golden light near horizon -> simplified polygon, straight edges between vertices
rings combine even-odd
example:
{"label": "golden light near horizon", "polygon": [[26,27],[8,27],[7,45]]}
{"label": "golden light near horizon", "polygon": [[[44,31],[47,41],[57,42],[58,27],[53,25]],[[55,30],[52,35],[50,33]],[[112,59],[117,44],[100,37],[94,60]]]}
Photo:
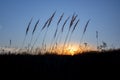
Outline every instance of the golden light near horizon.
{"label": "golden light near horizon", "polygon": [[77,54],[78,50],[75,46],[70,46],[72,47],[67,47],[65,51],[65,54],[68,55],[72,55]]}
{"label": "golden light near horizon", "polygon": [[95,46],[94,46],[91,44],[90,43],[87,47],[83,44],[82,43],[80,47],[79,44],[75,43],[71,43],[67,44],[66,45],[64,48],[62,42],[61,44],[57,44],[57,47],[56,45],[52,46],[48,46],[50,45],[46,46],[46,50],[45,50],[41,47],[38,48],[36,52],[36,49],[35,52],[32,53],[36,53],[37,52],[39,54],[43,54],[47,53],[50,54],[63,55],[70,55],[71,56],[79,54],[83,54],[85,52],[93,51],[97,51]]}
{"label": "golden light near horizon", "polygon": [[82,54],[83,52],[92,51],[94,50],[95,52],[95,47],[94,47],[91,45],[90,45],[86,47],[83,45],[82,44],[80,48],[79,45],[74,43],[70,43],[73,45],[66,45],[63,49],[63,44],[58,44],[56,49],[55,47],[53,50],[48,50],[48,52],[57,54],[58,55],[71,55],[72,56],[78,54]]}
{"label": "golden light near horizon", "polygon": [[[110,0],[110,4],[108,4],[108,1],[100,0],[93,3],[89,0],[86,4],[86,0],[70,0],[68,5],[68,1],[51,1],[51,2],[44,0],[30,1],[29,4],[26,0],[23,5],[23,1],[21,0],[19,3],[15,0],[11,3],[10,0],[8,0],[7,5],[6,7],[6,1],[4,0],[0,0],[0,8],[1,12],[0,17],[0,52],[4,52],[4,50],[12,52],[20,53],[24,52],[30,54],[45,54],[47,53],[52,54],[54,53],[60,55],[74,55],[78,53],[82,53],[92,51],[99,51],[113,49],[119,49],[120,47],[120,38],[118,34],[120,34],[119,20],[120,14],[119,16],[120,10],[120,0],[114,1],[115,0]],[[50,3],[48,4],[52,6],[47,7],[46,8],[46,3]],[[98,10],[104,13],[102,14],[98,14]],[[7,15],[7,13],[9,13],[12,15]],[[101,7],[102,4],[105,8]],[[33,6],[30,5],[32,4]],[[57,5],[52,5],[55,4]],[[84,14],[87,13],[89,14]]]}
{"label": "golden light near horizon", "polygon": [[78,54],[82,54],[84,52],[91,51],[95,50],[95,46],[94,48],[93,46],[89,44],[89,46],[85,47],[85,45],[84,44],[79,47],[79,45],[75,43],[68,43],[73,45],[66,45],[63,49],[63,44],[58,44],[57,47],[51,50],[48,50],[48,52],[57,54],[58,55],[73,55],[71,56]]}

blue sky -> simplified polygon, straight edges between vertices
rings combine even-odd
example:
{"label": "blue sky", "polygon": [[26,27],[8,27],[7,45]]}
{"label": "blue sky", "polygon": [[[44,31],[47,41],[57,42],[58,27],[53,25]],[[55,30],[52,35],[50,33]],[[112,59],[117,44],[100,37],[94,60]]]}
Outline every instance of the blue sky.
{"label": "blue sky", "polygon": [[[96,40],[95,35],[96,29],[99,33],[99,42],[100,44],[103,40],[104,41],[108,44],[109,47],[115,46],[113,47],[120,47],[120,36],[119,38],[120,30],[120,0],[0,0],[0,46],[7,46],[9,43],[10,38],[12,41],[12,45],[16,47],[20,47],[25,35],[25,30],[31,18],[32,17],[33,17],[33,21],[30,27],[30,31],[31,31],[32,31],[34,25],[38,19],[40,19],[40,23],[38,25],[36,32],[34,36],[35,37],[47,19],[51,16],[54,11],[56,11],[56,14],[53,20],[47,35],[46,42],[48,44],[50,44],[52,35],[55,29],[57,21],[58,20],[60,15],[64,12],[65,14],[61,23],[61,26],[63,22],[68,16],[72,16],[74,12],[79,15],[78,16],[77,19],[80,19],[80,22],[77,27],[73,35],[72,34],[72,39],[71,41],[75,42],[79,42],[82,35],[83,29],[86,23],[90,18],[91,20],[89,24],[85,35],[83,39],[83,41],[90,43],[88,44],[96,45]],[[30,39],[31,33],[32,32],[29,32],[27,39]],[[42,40],[42,35],[39,40],[38,43],[38,45],[41,41],[40,40]],[[29,40],[25,40],[28,41],[25,43],[29,42]],[[62,39],[64,40],[64,36]]]}

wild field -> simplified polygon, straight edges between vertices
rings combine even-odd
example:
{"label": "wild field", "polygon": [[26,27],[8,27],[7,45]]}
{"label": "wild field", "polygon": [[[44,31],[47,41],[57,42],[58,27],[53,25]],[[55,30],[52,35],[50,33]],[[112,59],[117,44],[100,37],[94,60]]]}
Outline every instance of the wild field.
{"label": "wild field", "polygon": [[[111,68],[111,67],[115,67],[117,68],[120,64],[120,50],[111,50],[113,51],[96,52],[87,52],[83,54],[79,54],[71,56],[72,55],[59,55],[47,53],[44,55],[38,55],[22,54],[16,54],[18,55],[12,54],[4,54],[0,55],[0,69],[1,71],[14,72],[14,71],[17,72],[39,72],[44,74],[55,73],[63,73],[72,74],[76,72],[80,72],[85,68],[89,69],[88,70],[94,67],[94,68],[99,67],[106,69],[107,69]],[[108,66],[109,68],[107,68]],[[115,68],[112,68],[113,69]]]}
{"label": "wild field", "polygon": [[[60,17],[58,19],[55,30],[53,30],[53,34],[51,35],[50,36],[51,40],[49,43],[49,47],[48,45],[46,36],[50,34],[47,33],[51,26],[50,26],[53,20],[56,13],[56,10],[46,21],[37,34],[37,36],[35,36],[35,33],[36,31],[40,20],[37,20],[35,24],[31,33],[30,39],[26,39],[28,38],[28,34],[30,34],[30,29],[33,18],[31,18],[30,22],[29,22],[25,31],[25,33],[21,46],[21,48],[17,49],[15,48],[14,50],[12,47],[12,40],[9,41],[9,48],[0,48],[0,71],[6,72],[39,72],[46,75],[61,75],[59,74],[66,75],[75,75],[74,73],[78,72],[78,73],[85,70],[91,70],[93,68],[101,67],[105,69],[109,69],[107,68],[113,66],[115,67],[119,65],[120,65],[120,49],[108,49],[107,47],[107,43],[103,41],[101,42],[99,42],[99,36],[98,31],[95,31],[96,46],[95,49],[88,49],[89,47],[89,43],[85,42],[84,39],[83,39],[87,30],[88,24],[90,23],[91,19],[88,20],[85,25],[83,29],[82,36],[79,38],[77,39],[80,39],[76,46],[72,46],[75,44],[71,43],[71,42],[74,32],[75,31],[77,26],[80,21],[77,14],[73,13],[73,15],[72,16],[68,16],[63,22],[62,19],[64,17],[64,13],[62,13]],[[65,28],[66,26],[68,30],[67,30],[66,34],[63,35],[64,30],[65,32]],[[40,46],[35,45],[39,43],[40,42],[37,41],[39,41],[41,42]],[[63,40],[61,42],[61,37],[64,36]],[[42,39],[39,37],[43,36],[43,38]],[[63,26],[58,26],[61,24]],[[101,70],[97,69],[95,69],[99,71]],[[60,22],[62,21],[63,23]]]}

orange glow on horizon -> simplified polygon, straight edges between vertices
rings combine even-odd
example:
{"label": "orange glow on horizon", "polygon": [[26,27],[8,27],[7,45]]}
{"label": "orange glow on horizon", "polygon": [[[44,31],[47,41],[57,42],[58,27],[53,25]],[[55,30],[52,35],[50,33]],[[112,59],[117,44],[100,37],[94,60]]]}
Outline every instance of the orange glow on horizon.
{"label": "orange glow on horizon", "polygon": [[96,50],[95,47],[94,47],[91,45],[90,45],[86,47],[83,45],[80,46],[76,44],[72,44],[70,47],[69,45],[63,48],[63,45],[58,45],[57,48],[52,49],[54,50],[48,50],[48,52],[57,54],[58,55],[71,55],[72,56],[77,54],[81,54],[83,52],[91,51],[95,51]]}

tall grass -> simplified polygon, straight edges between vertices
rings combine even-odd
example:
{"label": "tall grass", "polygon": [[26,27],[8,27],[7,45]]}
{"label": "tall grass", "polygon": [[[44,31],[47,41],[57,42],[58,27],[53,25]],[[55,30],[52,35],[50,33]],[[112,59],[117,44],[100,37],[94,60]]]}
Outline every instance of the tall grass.
{"label": "tall grass", "polygon": [[39,19],[36,23],[32,32],[32,36],[33,35],[39,22]]}
{"label": "tall grass", "polygon": [[46,32],[45,32],[42,43],[42,47],[45,51],[46,49],[46,47],[45,44],[46,46],[45,41],[47,35],[48,29],[56,13],[56,10],[49,19]]}
{"label": "tall grass", "polygon": [[96,31],[96,35],[97,43],[97,49],[99,52],[99,48],[98,37],[98,31]]}
{"label": "tall grass", "polygon": [[[58,27],[64,15],[64,14],[63,12],[59,19],[57,23],[57,26],[54,34],[50,45],[50,49],[52,49],[52,44],[54,47],[54,44],[56,44],[55,39],[56,41],[56,37],[58,32]],[[55,43],[53,44],[54,41]],[[59,35],[58,34],[58,36],[59,36]]]}
{"label": "tall grass", "polygon": [[54,38],[55,40],[58,30],[59,23],[60,23],[64,15],[64,12],[60,17],[60,19],[58,20],[56,29],[54,34]]}
{"label": "tall grass", "polygon": [[68,45],[69,47],[71,39],[72,35],[76,28],[76,27],[78,24],[80,20],[81,19],[78,19],[73,28],[70,35],[68,42],[69,42]]}
{"label": "tall grass", "polygon": [[82,36],[80,40],[80,44],[81,46],[82,40],[83,38],[87,29],[88,25],[90,21],[90,18],[86,23],[85,27],[84,28]]}
{"label": "tall grass", "polygon": [[63,52],[64,54],[64,48],[65,48],[68,37],[72,26],[77,17],[77,14],[75,17],[75,12],[72,17],[71,21],[69,25],[69,29],[65,38],[65,40],[63,44],[62,54]]}
{"label": "tall grass", "polygon": [[12,42],[12,40],[9,41],[10,48],[11,48]]}
{"label": "tall grass", "polygon": [[79,44],[79,50],[82,51],[83,51],[82,46],[81,44],[86,31],[89,23],[91,19],[89,19],[86,23],[86,24],[83,31]]}
{"label": "tall grass", "polygon": [[22,43],[22,47],[21,48],[25,47],[24,46],[24,42],[25,44],[26,37],[28,33],[31,23],[33,19],[32,17],[26,29],[25,37],[24,38]]}
{"label": "tall grass", "polygon": [[[54,14],[55,16],[56,10],[52,15],[45,23],[40,31],[38,35],[33,43],[33,44],[30,51],[31,51],[35,48],[34,47],[36,44],[42,31],[47,27],[47,29],[45,33],[44,38],[42,44],[44,44],[47,33],[47,31],[50,25],[52,20],[53,20]],[[42,45],[42,47],[43,47],[43,46]]]}
{"label": "tall grass", "polygon": [[28,50],[29,52],[29,48],[30,48],[32,43],[33,37],[34,34],[36,29],[39,22],[39,19],[36,23],[32,32],[32,36],[30,40],[30,43],[28,45]]}
{"label": "tall grass", "polygon": [[[64,13],[62,13],[58,19],[57,23],[56,24],[55,30],[51,36],[50,34],[50,37],[53,36],[53,38],[51,38],[51,43],[49,48],[52,52],[52,49],[54,52],[57,48],[59,43],[60,44],[61,43],[61,39],[63,35],[63,32],[66,31],[67,31],[64,38],[61,50],[62,50],[62,53],[64,53],[64,49],[67,47],[69,47],[71,40],[73,34],[77,26],[80,21],[81,20],[76,18],[79,16],[75,13],[74,12],[72,16],[69,16],[68,16],[63,23],[63,24],[61,23],[64,17]],[[34,48],[34,47],[36,44],[40,36],[40,35],[43,36],[43,38],[39,40],[41,40],[41,46],[40,50],[42,50],[39,52],[47,52],[47,47],[46,49],[47,45],[46,40],[48,38],[46,38],[48,34],[47,34],[49,29],[51,29],[51,27],[50,26],[55,16],[56,12],[56,10],[46,21],[41,28],[41,30],[39,30],[39,32],[37,36],[36,35],[34,40],[33,41],[33,37],[39,23],[39,20],[35,23],[34,28],[33,28],[31,37],[28,49],[31,48],[30,51],[31,52],[33,52]],[[26,29],[25,37],[23,41],[23,45],[24,44],[26,37],[29,31],[30,26],[33,18],[32,17]],[[81,43],[83,36],[84,36],[87,29],[88,25],[90,21],[90,18],[86,23],[84,28],[80,42]],[[71,20],[69,21],[68,23],[69,18]],[[62,24],[61,26],[58,24]],[[63,30],[65,29],[67,29],[68,30]],[[68,27],[66,28],[65,27],[65,26]],[[44,30],[44,35],[43,33]],[[67,26],[65,25],[69,25]],[[40,34],[42,33],[42,35]],[[71,19],[70,18],[71,17]]]}
{"label": "tall grass", "polygon": [[38,40],[42,31],[45,29],[50,19],[48,19],[45,23],[41,30],[40,31],[35,39],[35,42],[34,40],[32,47],[31,45],[31,50],[29,51],[32,51]]}

